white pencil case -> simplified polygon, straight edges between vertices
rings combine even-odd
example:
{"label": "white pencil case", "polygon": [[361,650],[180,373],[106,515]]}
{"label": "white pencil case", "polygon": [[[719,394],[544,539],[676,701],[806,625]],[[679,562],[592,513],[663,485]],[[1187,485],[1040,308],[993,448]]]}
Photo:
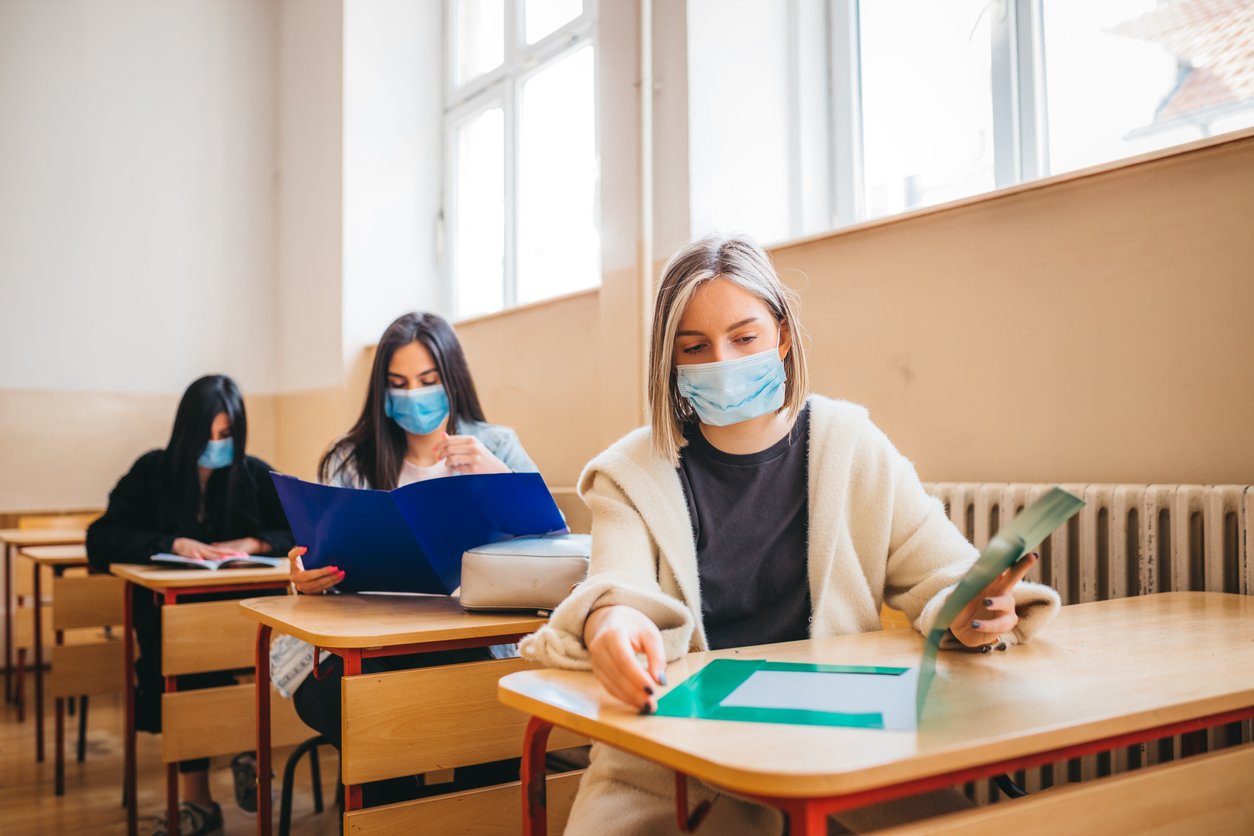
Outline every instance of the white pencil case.
{"label": "white pencil case", "polygon": [[585,534],[565,534],[552,536],[514,539],[473,548],[463,553],[460,602],[464,609],[471,610],[550,611],[572,592],[573,587],[587,578],[590,560],[591,537]]}

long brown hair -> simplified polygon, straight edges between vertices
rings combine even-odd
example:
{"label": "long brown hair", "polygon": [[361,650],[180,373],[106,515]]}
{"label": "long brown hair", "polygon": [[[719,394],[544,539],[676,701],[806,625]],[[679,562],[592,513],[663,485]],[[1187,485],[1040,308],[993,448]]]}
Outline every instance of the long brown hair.
{"label": "long brown hair", "polygon": [[463,423],[486,421],[460,342],[448,322],[436,314],[413,312],[399,317],[386,329],[379,342],[373,363],[362,412],[353,427],[324,454],[319,464],[319,480],[328,482],[341,475],[352,474],[360,478],[370,489],[391,490],[397,486],[407,446],[404,430],[385,414],[389,364],[397,348],[416,342],[420,343],[430,352],[449,400],[450,414],[447,431],[453,435]]}

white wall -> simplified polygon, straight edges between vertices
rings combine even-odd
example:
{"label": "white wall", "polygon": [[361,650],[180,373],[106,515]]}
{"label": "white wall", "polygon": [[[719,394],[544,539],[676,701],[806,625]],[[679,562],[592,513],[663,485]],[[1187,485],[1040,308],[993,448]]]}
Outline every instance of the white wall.
{"label": "white wall", "polygon": [[277,71],[278,103],[277,262],[272,291],[278,301],[276,354],[280,392],[304,391],[340,385],[343,375],[342,349],[343,105],[343,5],[341,0],[278,0],[279,29]]}
{"label": "white wall", "polygon": [[0,8],[0,310],[4,312],[0,336],[0,388],[177,393],[199,374],[220,371],[234,375],[246,391],[272,391],[275,385],[274,270],[275,6],[246,0],[111,0],[5,0]]}
{"label": "white wall", "polygon": [[405,0],[347,0],[344,5],[343,248],[342,326],[344,359],[350,363],[360,358],[362,349],[377,342],[384,328],[399,315],[411,310],[427,310],[447,315],[449,306],[436,255],[436,223],[440,209],[443,90],[442,81],[442,3]]}

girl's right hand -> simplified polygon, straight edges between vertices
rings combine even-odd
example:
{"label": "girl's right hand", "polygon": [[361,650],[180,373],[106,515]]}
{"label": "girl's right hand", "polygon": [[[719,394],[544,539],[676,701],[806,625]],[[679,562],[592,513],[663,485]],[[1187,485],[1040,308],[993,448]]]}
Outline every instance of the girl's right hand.
{"label": "girl's right hand", "polygon": [[196,560],[217,560],[239,556],[246,556],[239,549],[230,547],[224,548],[219,545],[211,545],[188,537],[178,537],[171,543],[171,550],[177,555]]}
{"label": "girl's right hand", "polygon": [[[665,654],[661,634],[656,625],[640,611],[624,605],[613,605],[594,610],[585,621],[584,636],[596,678],[609,693],[644,714],[655,712],[654,685],[665,685]],[[642,668],[637,658],[638,653],[645,655],[648,671]]]}
{"label": "girl's right hand", "polygon": [[322,594],[344,580],[346,573],[333,566],[324,567],[306,570],[300,557],[307,552],[307,548],[297,546],[289,551],[288,556],[291,561],[290,581],[295,590],[302,594]]}

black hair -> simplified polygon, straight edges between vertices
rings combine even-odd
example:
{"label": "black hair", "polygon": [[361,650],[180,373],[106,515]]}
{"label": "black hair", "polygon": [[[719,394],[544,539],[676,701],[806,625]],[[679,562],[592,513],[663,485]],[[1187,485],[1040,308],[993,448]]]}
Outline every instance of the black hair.
{"label": "black hair", "polygon": [[391,490],[397,486],[407,446],[404,430],[385,414],[389,366],[393,355],[398,348],[418,341],[430,352],[451,407],[447,431],[453,435],[463,423],[484,422],[485,418],[463,350],[455,333],[447,321],[435,314],[412,312],[399,317],[386,329],[379,342],[374,358],[362,412],[353,427],[323,455],[318,468],[320,481],[327,482],[344,473],[356,474],[370,489]]}
{"label": "black hair", "polygon": [[163,453],[160,466],[162,480],[167,489],[166,501],[172,501],[180,523],[186,524],[199,516],[201,501],[197,462],[210,439],[212,424],[218,413],[226,413],[230,423],[234,451],[232,462],[226,470],[227,485],[226,508],[233,507],[236,490],[243,473],[247,434],[247,422],[243,398],[237,385],[230,377],[223,375],[208,375],[193,382],[183,394],[177,410],[169,442]]}

